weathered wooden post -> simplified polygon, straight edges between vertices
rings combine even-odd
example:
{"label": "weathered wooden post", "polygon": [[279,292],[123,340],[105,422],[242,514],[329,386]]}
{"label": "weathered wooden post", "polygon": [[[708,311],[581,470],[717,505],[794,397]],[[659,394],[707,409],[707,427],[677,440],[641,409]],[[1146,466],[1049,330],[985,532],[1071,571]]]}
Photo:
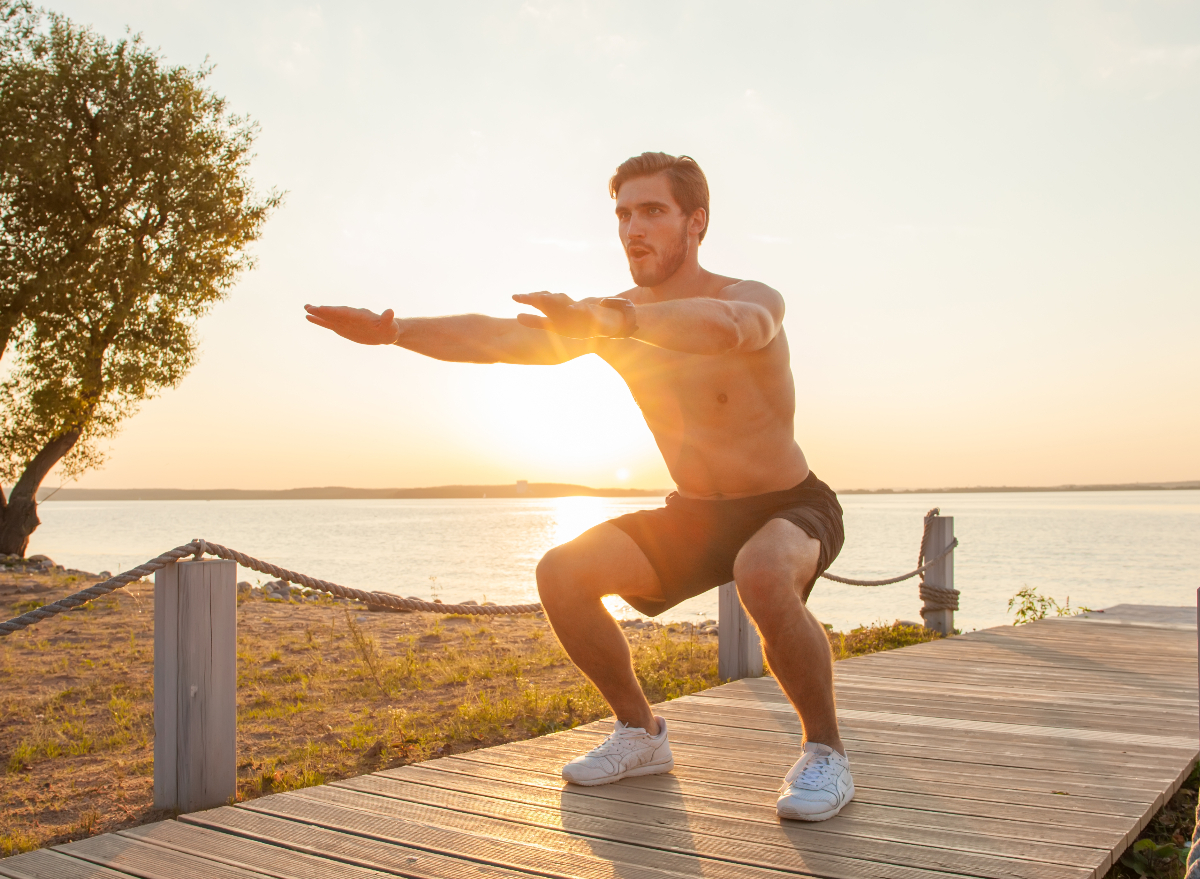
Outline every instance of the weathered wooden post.
{"label": "weathered wooden post", "polygon": [[718,638],[718,676],[724,680],[736,680],[748,677],[762,677],[764,673],[764,664],[762,648],[758,633],[745,611],[739,599],[735,582],[719,586]]}
{"label": "weathered wooden post", "polygon": [[[957,603],[957,596],[941,590],[954,590],[954,553],[951,552],[924,572],[921,585],[931,587],[923,596],[923,606],[921,612],[925,626],[946,635],[952,634],[954,627],[954,607]],[[924,539],[923,556],[926,560],[935,558],[951,545],[954,539],[953,516],[932,516]]]}
{"label": "weathered wooden post", "polygon": [[227,804],[236,793],[236,566],[235,561],[209,559],[170,564],[155,574],[154,716],[155,726],[154,763],[154,807],[189,812]]}

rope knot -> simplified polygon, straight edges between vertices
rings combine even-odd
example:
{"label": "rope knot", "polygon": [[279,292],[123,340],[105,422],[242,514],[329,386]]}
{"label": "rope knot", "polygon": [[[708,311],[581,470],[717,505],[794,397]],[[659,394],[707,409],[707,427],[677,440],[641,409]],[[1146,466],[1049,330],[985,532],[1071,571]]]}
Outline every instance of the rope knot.
{"label": "rope knot", "polygon": [[203,560],[203,557],[207,551],[207,546],[206,541],[202,538],[196,538],[193,542],[197,548],[193,560],[195,561],[199,561]]}

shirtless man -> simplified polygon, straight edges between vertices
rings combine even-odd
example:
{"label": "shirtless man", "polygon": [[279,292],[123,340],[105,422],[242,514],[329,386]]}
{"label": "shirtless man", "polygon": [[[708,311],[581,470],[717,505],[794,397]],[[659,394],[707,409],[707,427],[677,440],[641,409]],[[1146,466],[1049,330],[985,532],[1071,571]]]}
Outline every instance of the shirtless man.
{"label": "shirtless man", "polygon": [[645,614],[654,615],[731,579],[762,637],[770,668],[802,720],[805,737],[801,755],[784,780],[777,807],[780,817],[814,821],[833,817],[855,793],[835,715],[831,656],[825,630],[804,604],[817,578],[831,563],[843,545],[842,512],[833,492],[812,473],[794,437],[795,392],[783,322],[784,299],[764,283],[720,276],[700,267],[697,251],[708,228],[708,186],[700,167],[689,157],[646,152],[621,164],[609,185],[634,286],[616,298],[579,300],[543,291],[512,298],[541,312],[507,319],[476,315],[399,319],[363,309],[307,306],[308,320],[360,344],[395,345],[444,361],[553,365],[595,353],[618,372],[633,393],[678,488],[661,509],[635,512],[602,524],[547,553],[537,567],[537,584],[546,615],[570,658],[601,692],[616,715],[615,730],[601,745],[562,768],[565,780],[590,786],[673,768],[665,721],[654,714],[636,679],[627,641],[600,599],[614,593]]}

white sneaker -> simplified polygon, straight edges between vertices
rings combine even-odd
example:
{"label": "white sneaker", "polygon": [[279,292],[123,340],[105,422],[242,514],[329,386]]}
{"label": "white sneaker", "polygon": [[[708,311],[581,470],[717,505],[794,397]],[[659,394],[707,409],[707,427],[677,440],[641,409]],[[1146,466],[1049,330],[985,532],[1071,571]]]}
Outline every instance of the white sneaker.
{"label": "white sneaker", "polygon": [[854,797],[854,788],[848,758],[826,745],[808,741],[803,747],[803,754],[786,775],[777,802],[777,815],[782,818],[809,821],[822,821],[834,816]]}
{"label": "white sneaker", "polygon": [[562,777],[568,782],[587,786],[611,783],[627,777],[657,774],[671,771],[675,765],[669,745],[665,721],[656,716],[661,730],[657,736],[650,736],[645,729],[630,727],[617,720],[614,731],[599,745],[586,754],[573,759],[562,768]]}

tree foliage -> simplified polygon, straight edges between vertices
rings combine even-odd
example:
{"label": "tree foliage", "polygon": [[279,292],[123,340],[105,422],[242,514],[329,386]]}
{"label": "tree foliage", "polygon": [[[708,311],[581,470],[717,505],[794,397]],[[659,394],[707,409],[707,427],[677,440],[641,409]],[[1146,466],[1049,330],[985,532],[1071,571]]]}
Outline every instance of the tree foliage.
{"label": "tree foliage", "polygon": [[256,197],[248,173],[256,127],[248,118],[229,114],[224,100],[203,87],[211,68],[169,66],[137,36],[112,42],[58,15],[11,3],[4,8],[0,65],[0,355],[11,361],[0,389],[0,479],[16,482],[0,522],[0,552],[23,551],[36,520],[36,490],[55,463],[70,477],[100,463],[103,443],[142,401],[181,381],[196,357],[195,324],[253,262],[246,250],[281,199],[277,193]]}

